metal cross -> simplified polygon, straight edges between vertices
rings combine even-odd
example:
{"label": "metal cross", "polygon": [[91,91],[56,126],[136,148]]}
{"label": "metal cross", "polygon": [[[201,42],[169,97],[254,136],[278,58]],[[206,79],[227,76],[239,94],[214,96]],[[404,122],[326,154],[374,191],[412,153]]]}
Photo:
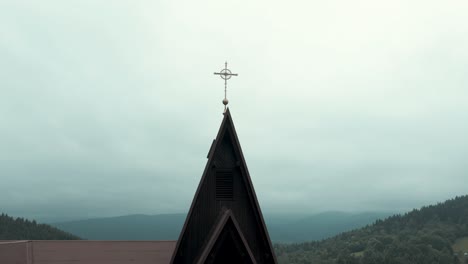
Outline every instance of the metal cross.
{"label": "metal cross", "polygon": [[224,80],[225,86],[225,97],[223,101],[223,103],[225,107],[224,111],[226,111],[226,105],[228,104],[227,95],[227,80],[228,80],[233,76],[238,76],[238,74],[233,74],[227,67],[227,62],[225,62],[225,68],[220,71],[219,73],[215,72],[214,74],[216,75],[220,75],[220,77]]}

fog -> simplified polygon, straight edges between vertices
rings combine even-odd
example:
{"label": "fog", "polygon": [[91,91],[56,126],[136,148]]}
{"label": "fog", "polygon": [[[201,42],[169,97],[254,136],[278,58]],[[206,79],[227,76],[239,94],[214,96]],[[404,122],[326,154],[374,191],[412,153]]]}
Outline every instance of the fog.
{"label": "fog", "polygon": [[1,1],[0,11],[0,211],[16,216],[85,218],[140,213],[151,214],[187,212],[206,163],[206,155],[222,120],[224,84],[213,72],[221,70],[227,60],[228,67],[239,75],[228,82],[229,105],[262,210],[271,213],[310,213],[328,211],[404,211],[467,193],[468,119],[468,1],[410,1],[254,1],[47,1]]}

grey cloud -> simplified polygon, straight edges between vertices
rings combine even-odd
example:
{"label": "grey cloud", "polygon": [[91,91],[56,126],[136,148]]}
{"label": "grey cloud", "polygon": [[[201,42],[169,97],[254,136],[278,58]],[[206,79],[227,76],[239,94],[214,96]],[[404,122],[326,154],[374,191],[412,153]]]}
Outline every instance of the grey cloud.
{"label": "grey cloud", "polygon": [[465,2],[395,1],[386,3],[367,0],[358,5],[335,1],[321,2],[307,1],[256,3],[204,1],[139,2],[115,1],[49,1],[33,2],[3,1],[0,5],[0,180],[0,210],[11,214],[42,217],[71,215],[92,217],[133,213],[183,212],[187,210],[206,162],[206,155],[222,118],[223,83],[211,73],[220,69],[226,59],[239,76],[229,82],[228,96],[236,127],[261,204],[266,211],[385,210],[406,210],[466,193],[468,135],[468,80],[466,76],[468,33]]}

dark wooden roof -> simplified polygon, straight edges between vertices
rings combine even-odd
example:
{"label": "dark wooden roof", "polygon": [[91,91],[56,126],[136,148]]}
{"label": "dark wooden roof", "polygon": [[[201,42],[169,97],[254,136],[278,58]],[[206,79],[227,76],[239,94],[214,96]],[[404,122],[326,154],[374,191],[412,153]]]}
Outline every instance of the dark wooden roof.
{"label": "dark wooden roof", "polygon": [[[207,243],[202,251],[202,253],[197,261],[197,264],[212,263],[224,263],[228,262],[237,263],[250,263],[255,264],[257,263],[249,246],[242,232],[236,219],[231,210],[226,209],[218,223],[213,230],[212,234],[210,235]],[[222,247],[235,250],[234,255],[240,256],[239,260],[228,254],[226,254],[226,250]],[[227,260],[221,261],[219,260],[223,258]]]}
{"label": "dark wooden roof", "polygon": [[247,250],[253,257],[253,263],[277,263],[276,258],[260,208],[241,148],[229,109],[227,109],[216,138],[211,147],[208,156],[208,161],[193,200],[187,217],[180,235],[172,258],[171,263],[190,263],[204,259],[208,245],[213,243],[214,234],[219,226],[220,220],[224,217],[226,210],[229,210],[230,219],[236,219],[231,221],[237,223],[236,229]]}

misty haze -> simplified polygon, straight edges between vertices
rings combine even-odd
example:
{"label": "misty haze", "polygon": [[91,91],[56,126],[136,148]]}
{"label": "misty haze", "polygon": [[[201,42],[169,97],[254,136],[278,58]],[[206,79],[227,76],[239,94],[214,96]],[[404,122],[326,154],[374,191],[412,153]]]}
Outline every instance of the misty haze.
{"label": "misty haze", "polygon": [[[33,240],[78,239],[97,240],[174,241],[175,252],[179,250],[192,203],[197,196],[213,146],[227,153],[225,142],[212,142],[227,126],[241,175],[253,183],[255,202],[252,208],[260,224],[264,219],[268,232],[261,238],[271,242],[276,263],[448,263],[468,263],[468,86],[468,2],[462,1],[325,1],[167,1],[7,1],[0,2],[0,214],[0,240]],[[235,130],[230,125],[230,116],[223,115],[224,81],[217,75],[225,66],[238,75],[227,82],[227,99]],[[39,222],[58,228],[44,232],[51,236],[32,235]],[[410,262],[398,262],[389,256],[413,256],[432,256],[429,261],[415,258]],[[235,213],[225,213],[226,225],[245,225]],[[26,219],[20,236],[10,230],[17,217]],[[246,247],[245,251],[262,263],[255,251]]]}

